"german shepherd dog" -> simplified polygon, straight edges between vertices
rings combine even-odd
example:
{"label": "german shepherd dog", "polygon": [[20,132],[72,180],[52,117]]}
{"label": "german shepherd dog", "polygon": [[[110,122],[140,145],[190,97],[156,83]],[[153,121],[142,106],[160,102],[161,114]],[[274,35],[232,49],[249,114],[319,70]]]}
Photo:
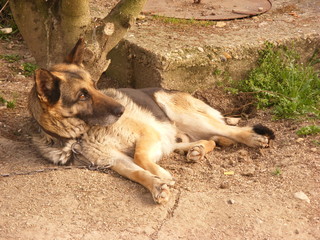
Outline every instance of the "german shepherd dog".
{"label": "german shepherd dog", "polygon": [[221,113],[197,99],[186,93],[158,88],[138,89],[114,89],[98,90],[89,73],[84,68],[82,64],[85,45],[81,38],[62,64],[53,65],[50,70],[38,69],[35,73],[35,83],[30,93],[29,100],[29,108],[32,116],[39,126],[40,133],[33,137],[33,141],[42,155],[55,164],[73,164],[80,161],[92,166],[109,167],[121,175],[142,185],[150,191],[155,202],[161,204],[167,202],[170,195],[169,186],[174,185],[174,179],[169,172],[157,164],[161,158],[177,149],[187,152],[187,158],[191,161],[199,161],[218,144],[226,145],[235,142],[243,143],[251,147],[268,147],[270,139],[274,138],[273,131],[259,124],[253,127],[239,127],[226,125]]}

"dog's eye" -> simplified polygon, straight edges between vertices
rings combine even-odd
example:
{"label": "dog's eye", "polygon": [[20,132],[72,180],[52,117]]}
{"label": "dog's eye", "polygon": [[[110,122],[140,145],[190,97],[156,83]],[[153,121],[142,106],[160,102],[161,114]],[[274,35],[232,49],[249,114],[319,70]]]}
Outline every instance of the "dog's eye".
{"label": "dog's eye", "polygon": [[87,96],[84,94],[80,94],[79,99],[79,101],[83,101],[87,100]]}
{"label": "dog's eye", "polygon": [[81,101],[87,101],[85,100],[89,99],[89,94],[86,90],[82,90],[80,94],[79,95],[78,100]]}

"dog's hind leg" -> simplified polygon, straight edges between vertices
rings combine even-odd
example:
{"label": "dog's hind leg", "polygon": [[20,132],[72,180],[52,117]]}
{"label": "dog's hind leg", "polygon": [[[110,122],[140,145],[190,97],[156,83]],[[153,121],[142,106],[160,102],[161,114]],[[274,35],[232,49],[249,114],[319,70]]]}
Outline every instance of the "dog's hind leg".
{"label": "dog's hind leg", "polygon": [[131,158],[119,152],[117,158],[113,161],[111,169],[115,171],[121,175],[129,179],[142,185],[150,191],[155,202],[160,204],[164,204],[169,200],[170,194],[169,186],[167,186],[171,184],[171,181],[167,181],[158,177],[147,171],[142,168],[134,163]]}
{"label": "dog's hind leg", "polygon": [[174,122],[178,129],[189,136],[192,141],[195,141],[203,139],[210,139],[214,136],[220,136],[228,138],[234,141],[242,143],[252,147],[268,147],[270,139],[274,139],[273,131],[266,127],[261,125],[257,125],[252,127],[242,127],[230,126],[225,123],[221,114],[216,110],[199,100],[186,93],[176,92],[158,91],[160,92],[155,93],[155,99],[159,105],[167,115],[170,120]]}

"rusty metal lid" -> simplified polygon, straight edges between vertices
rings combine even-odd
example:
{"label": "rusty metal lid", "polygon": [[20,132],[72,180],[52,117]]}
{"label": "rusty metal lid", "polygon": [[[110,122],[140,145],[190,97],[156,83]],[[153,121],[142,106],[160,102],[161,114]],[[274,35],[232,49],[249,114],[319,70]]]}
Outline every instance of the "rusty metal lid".
{"label": "rusty metal lid", "polygon": [[229,20],[242,18],[249,17],[261,14],[266,12],[273,6],[269,0],[148,0],[143,10],[143,14],[148,14],[167,17],[190,19],[201,20]]}

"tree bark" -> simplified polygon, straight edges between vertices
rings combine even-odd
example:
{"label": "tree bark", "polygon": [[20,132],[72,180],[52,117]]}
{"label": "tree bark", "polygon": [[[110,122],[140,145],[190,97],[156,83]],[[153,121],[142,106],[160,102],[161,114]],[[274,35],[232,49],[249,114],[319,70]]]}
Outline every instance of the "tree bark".
{"label": "tree bark", "polygon": [[87,48],[85,52],[84,64],[94,79],[98,80],[103,72],[107,69],[109,62],[106,58],[109,51],[118,44],[132,25],[145,4],[146,0],[121,0],[104,19],[97,19],[93,21],[90,16],[89,0],[10,0],[10,7],[17,25],[28,47],[35,58],[38,65],[41,67],[47,68],[53,64],[60,62],[73,47],[80,37],[84,37],[87,43]]}

